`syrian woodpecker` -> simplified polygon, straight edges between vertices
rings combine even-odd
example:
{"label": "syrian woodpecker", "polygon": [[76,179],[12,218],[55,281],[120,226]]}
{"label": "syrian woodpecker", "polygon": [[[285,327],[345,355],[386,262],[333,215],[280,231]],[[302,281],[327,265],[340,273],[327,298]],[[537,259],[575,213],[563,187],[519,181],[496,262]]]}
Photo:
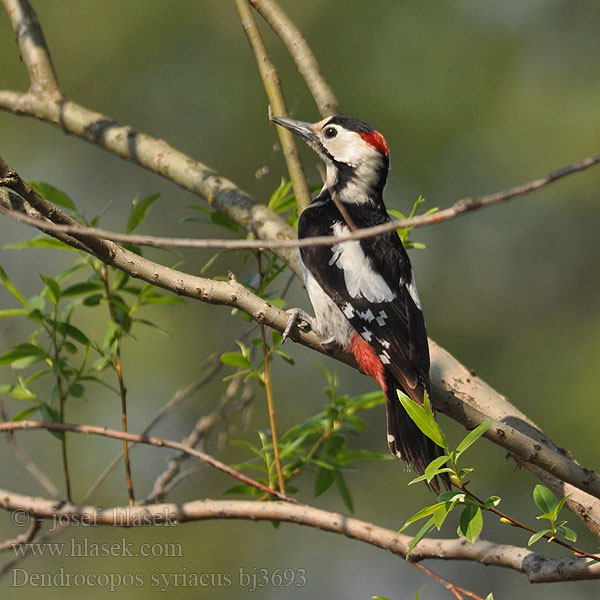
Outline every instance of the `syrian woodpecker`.
{"label": "syrian woodpecker", "polygon": [[[421,475],[429,462],[441,454],[441,449],[422,433],[410,418],[398,400],[397,389],[422,406],[424,393],[430,394],[429,368],[430,362],[426,328],[409,258],[396,232],[391,231],[380,235],[341,243],[331,246],[300,247],[302,274],[316,317],[308,322],[325,346],[337,345],[353,354],[362,372],[374,378],[385,392],[387,415],[387,441],[392,454],[405,461]],[[357,228],[365,228],[390,221],[382,197],[389,167],[388,146],[383,136],[366,122],[346,116],[333,116],[313,124],[286,118],[272,117],[272,121],[300,136],[326,162],[326,180],[321,191],[301,215],[298,224],[298,237],[339,236]],[[434,479],[430,486],[439,492],[439,484]]]}

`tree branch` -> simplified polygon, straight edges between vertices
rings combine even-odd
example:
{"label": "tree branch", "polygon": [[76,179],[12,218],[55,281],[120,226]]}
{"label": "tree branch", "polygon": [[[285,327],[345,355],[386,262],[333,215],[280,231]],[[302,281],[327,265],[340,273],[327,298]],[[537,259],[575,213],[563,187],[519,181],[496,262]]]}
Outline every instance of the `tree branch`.
{"label": "tree branch", "polygon": [[[576,508],[575,512],[592,532],[600,529],[600,504],[594,497],[600,488],[600,478],[595,473],[581,467],[567,455],[518,410],[444,350],[430,340],[432,396],[434,404],[466,427],[471,428],[490,418],[500,421],[486,432],[489,439],[507,450],[523,463],[540,467],[557,478],[554,486],[567,482],[580,490],[571,497],[571,506]],[[214,304],[223,304],[237,307],[252,316],[254,320],[282,332],[287,324],[288,314],[253,294],[233,278],[226,282],[209,280],[172,270],[130,252],[110,242],[103,242],[102,246],[92,253],[106,263],[123,270],[133,276],[176,293]],[[310,348],[326,354],[315,334],[293,329],[291,338]],[[25,190],[27,202],[32,201],[45,211],[45,205],[39,203],[36,190]],[[340,351],[333,354],[335,358],[356,367],[353,357]],[[4,203],[0,192],[0,207]],[[58,209],[53,207],[55,217]],[[580,507],[587,507],[584,513]]]}
{"label": "tree branch", "polygon": [[[388,223],[360,229],[355,228],[349,233],[338,236],[317,236],[300,239],[287,237],[287,231],[282,230],[278,239],[241,240],[219,239],[173,238],[134,234],[123,234],[97,228],[85,227],[77,223],[69,224],[42,224],[24,215],[15,215],[15,219],[27,224],[33,225],[47,232],[77,233],[84,231],[89,235],[117,242],[165,248],[172,247],[194,249],[222,248],[231,250],[252,249],[269,249],[277,251],[314,246],[333,246],[341,242],[362,239],[375,236],[389,231],[408,227],[415,228],[439,223],[457,218],[471,211],[490,206],[539,190],[562,178],[587,169],[600,163],[600,154],[596,154],[552,172],[547,175],[524,184],[514,186],[503,191],[475,198],[463,198],[454,203],[450,208],[426,215],[420,215],[410,218],[395,220]],[[7,181],[4,186],[11,187]]]}
{"label": "tree branch", "polygon": [[265,493],[291,503],[298,504],[297,500],[268,487],[248,477],[209,455],[205,453],[190,447],[184,443],[168,440],[153,436],[147,436],[114,430],[101,426],[83,425],[55,422],[44,422],[29,420],[13,422],[0,422],[0,432],[23,430],[45,429],[55,431],[82,433],[89,435],[98,435],[138,444],[140,443],[177,450],[194,457],[227,474]]}
{"label": "tree branch", "polygon": [[[277,115],[287,116],[287,110],[281,87],[281,82],[277,71],[268,54],[248,0],[235,0],[242,26],[255,57],[261,79],[271,107]],[[276,127],[298,207],[298,213],[309,205],[311,197],[294,137],[291,132],[281,127]]]}
{"label": "tree branch", "polygon": [[[376,546],[404,558],[408,549],[411,537],[338,513],[330,512],[309,506],[276,501],[272,502],[261,502],[238,500],[216,500],[206,499],[183,503],[154,504],[145,506],[100,508],[93,506],[77,506],[72,504],[56,505],[56,501],[16,494],[6,490],[0,490],[0,507],[10,511],[23,510],[35,517],[60,520],[69,519],[75,522],[93,525],[132,526],[165,522],[182,522],[215,519],[236,519],[280,521],[298,524],[338,534]],[[600,563],[591,565],[586,559],[573,557],[563,558],[550,558],[516,546],[497,544],[482,540],[471,544],[462,539],[423,539],[411,553],[410,560],[415,563],[427,559],[464,560],[511,569],[526,574],[531,583],[544,583],[560,581],[570,581],[600,578]]]}
{"label": "tree branch", "polygon": [[254,7],[282,41],[295,62],[313,97],[320,113],[324,117],[340,113],[339,104],[333,91],[327,82],[313,53],[299,30],[274,0],[249,0]]}
{"label": "tree branch", "polygon": [[27,69],[30,80],[30,93],[34,94],[45,95],[55,100],[61,99],[62,95],[58,85],[51,58],[40,26],[35,13],[27,0],[1,0],[4,7],[11,21],[12,26],[16,34],[16,40],[19,47],[21,57]]}

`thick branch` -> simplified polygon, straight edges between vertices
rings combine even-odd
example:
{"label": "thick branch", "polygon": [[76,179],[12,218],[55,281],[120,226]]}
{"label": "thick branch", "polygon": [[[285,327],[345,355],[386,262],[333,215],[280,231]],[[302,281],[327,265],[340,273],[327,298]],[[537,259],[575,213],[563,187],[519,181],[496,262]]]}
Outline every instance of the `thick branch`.
{"label": "thick branch", "polygon": [[[547,175],[527,183],[512,187],[500,192],[476,198],[464,198],[458,201],[451,207],[435,213],[397,220],[367,228],[353,229],[350,233],[338,236],[319,236],[300,239],[285,237],[293,231],[284,224],[279,239],[240,240],[217,239],[174,238],[134,234],[123,234],[97,228],[87,228],[86,232],[91,235],[114,241],[157,247],[171,247],[197,249],[222,248],[233,250],[248,249],[271,249],[280,254],[284,250],[313,246],[333,246],[341,242],[372,237],[391,230],[408,227],[412,228],[429,225],[453,219],[477,209],[486,207],[535,191],[569,175],[582,171],[600,163],[600,153],[552,172]],[[72,222],[72,224],[44,225],[46,232],[75,233],[82,230],[79,224]],[[39,223],[25,217],[15,216],[17,220],[40,227]]]}
{"label": "thick branch", "polygon": [[[247,194],[230,181],[200,162],[175,149],[166,142],[145,134],[134,131],[131,127],[119,124],[111,118],[66,100],[60,101],[48,100],[29,94],[0,90],[0,107],[17,114],[33,116],[58,126],[66,133],[82,138],[164,177],[195,194],[204,197],[211,206],[260,239],[288,239],[294,236],[293,230],[279,217],[265,206],[257,203]],[[289,249],[282,249],[276,253],[285,260],[296,273],[300,274],[297,252]]]}
{"label": "thick branch", "polygon": [[[9,511],[24,510],[34,517],[60,520],[69,519],[81,523],[99,525],[125,526],[220,519],[274,520],[293,523],[335,533],[379,547],[403,558],[406,554],[411,537],[338,513],[334,513],[304,505],[297,505],[277,501],[268,503],[238,500],[201,500],[184,503],[157,504],[140,507],[124,507],[102,508],[67,504],[57,507],[55,501],[16,494],[6,490],[0,490],[0,506]],[[481,540],[472,545],[463,539],[423,539],[412,552],[410,561],[417,562],[425,559],[466,560],[511,569],[526,574],[530,582],[539,583],[600,578],[600,564],[590,565],[586,559],[572,557],[559,559],[542,556],[527,549],[509,545],[496,544]]]}
{"label": "thick branch", "polygon": [[[557,478],[556,486],[565,481],[582,490],[570,499],[587,508],[584,522],[592,530],[600,525],[598,502],[587,494],[598,490],[598,476],[594,473],[583,469],[540,432],[525,416],[450,355],[430,340],[430,351],[432,358],[431,378],[434,404],[469,429],[490,417],[503,422],[487,431],[490,439],[510,452],[521,462],[547,469]],[[154,263],[130,252],[110,242],[103,242],[104,246],[93,254],[105,262],[125,271],[131,275],[177,293],[211,303],[234,306],[246,312],[256,320],[282,332],[287,324],[288,315],[253,294],[233,279],[227,282],[209,280],[185,274]],[[325,352],[314,334],[292,330],[292,339],[320,352]],[[349,364],[355,365],[350,355],[339,352],[334,357]],[[38,193],[32,190],[33,202]],[[583,516],[579,509],[576,514]]]}

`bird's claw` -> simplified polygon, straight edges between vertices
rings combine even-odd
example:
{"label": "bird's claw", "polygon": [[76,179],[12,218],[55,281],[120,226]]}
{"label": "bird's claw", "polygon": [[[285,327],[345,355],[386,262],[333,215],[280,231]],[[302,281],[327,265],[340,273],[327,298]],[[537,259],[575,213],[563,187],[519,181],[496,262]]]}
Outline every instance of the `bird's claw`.
{"label": "bird's claw", "polygon": [[289,336],[292,328],[295,324],[299,328],[305,331],[309,331],[312,327],[312,322],[313,320],[311,316],[300,308],[294,308],[286,311],[288,314],[288,320],[284,331],[282,335],[282,339],[281,343],[283,344]]}

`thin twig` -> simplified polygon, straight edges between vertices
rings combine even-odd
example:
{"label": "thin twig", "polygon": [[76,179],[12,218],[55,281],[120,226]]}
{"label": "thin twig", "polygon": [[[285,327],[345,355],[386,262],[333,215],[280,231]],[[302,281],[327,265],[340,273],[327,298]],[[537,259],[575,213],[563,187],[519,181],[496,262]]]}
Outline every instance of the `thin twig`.
{"label": "thin twig", "polygon": [[484,600],[483,598],[471,591],[456,585],[450,582],[419,563],[412,563],[415,567],[434,579],[448,590],[459,600],[463,600],[462,595],[464,595],[474,600]]}
{"label": "thin twig", "polygon": [[305,81],[318,107],[320,114],[324,117],[340,113],[339,104],[332,89],[327,82],[313,53],[299,30],[274,0],[250,0],[254,7],[282,41],[295,62],[301,75]]}
{"label": "thin twig", "polygon": [[[524,184],[518,185],[496,193],[474,198],[464,198],[458,201],[449,208],[427,215],[416,216],[409,219],[393,220],[388,223],[366,228],[362,228],[340,236],[317,236],[300,239],[244,240],[173,238],[130,234],[122,234],[96,228],[86,227],[79,225],[60,225],[34,219],[19,212],[0,207],[0,211],[18,221],[34,226],[43,231],[78,234],[120,242],[157,247],[170,247],[202,249],[207,248],[222,248],[234,250],[245,249],[265,249],[298,248],[313,246],[332,246],[341,242],[361,239],[378,235],[397,229],[421,227],[448,221],[478,209],[488,207],[538,190],[569,175],[586,170],[600,162],[599,153]],[[0,179],[0,187],[5,183]]]}
{"label": "thin twig", "polygon": [[[464,485],[458,488],[474,498],[479,504],[481,509],[491,512],[499,517],[500,521],[513,527],[522,529],[532,534],[538,531],[532,528],[494,507],[486,508],[483,500],[474,494]],[[576,555],[592,559],[600,562],[600,556],[586,552],[586,551],[565,542],[555,537],[545,533],[542,538],[559,545],[567,549]]]}
{"label": "thin twig", "polygon": [[[170,400],[163,406],[159,412],[152,420],[142,431],[140,435],[147,435],[165,415],[171,411],[183,401],[193,395],[202,387],[212,380],[221,368],[222,364],[216,355],[211,355],[201,368],[208,368],[207,372],[197,381],[183,388],[178,389]],[[124,456],[123,451],[113,459],[84,495],[81,500],[82,503],[88,501],[95,494]],[[130,453],[136,445],[132,443],[129,447]]]}
{"label": "thin twig", "polygon": [[252,479],[205,453],[189,447],[182,443],[153,436],[143,436],[127,432],[117,431],[104,427],[98,426],[51,422],[44,422],[29,420],[14,422],[6,422],[0,423],[0,431],[45,429],[49,430],[82,433],[89,435],[97,435],[135,443],[141,443],[159,447],[165,447],[184,452],[245,483],[263,492],[290,503],[300,504],[297,500],[268,487]]}
{"label": "thin twig", "polygon": [[[193,429],[181,442],[190,448],[196,447],[218,423],[223,421],[226,415],[240,406],[246,406],[251,400],[253,395],[247,383],[243,383],[243,377],[235,377],[231,382],[211,412],[202,416],[197,420]],[[151,493],[142,501],[143,505],[163,500],[180,470],[181,464],[188,455],[181,452],[170,459],[165,470],[156,477]],[[240,388],[243,388],[238,402],[232,404],[231,400],[239,394]]]}
{"label": "thin twig", "polygon": [[[116,374],[119,386],[119,394],[121,402],[121,423],[123,432],[127,433],[127,390],[124,381],[121,353],[121,340],[122,334],[119,321],[116,313],[108,276],[108,270],[104,264],[100,270],[100,278],[103,284],[111,321],[117,328],[115,335],[116,346],[112,363],[113,368]],[[134,506],[135,500],[131,472],[131,467],[129,455],[129,446],[127,441],[123,439],[123,450],[125,473],[126,485],[128,494],[129,504]]]}
{"label": "thin twig", "polygon": [[[40,484],[47,492],[51,497],[58,497],[60,493],[58,489],[54,484],[29,456],[18,442],[13,432],[7,432],[8,442],[12,445],[18,459],[21,463]],[[9,421],[9,416],[3,402],[0,397],[0,418],[4,421]]]}
{"label": "thin twig", "polygon": [[33,539],[40,529],[42,521],[41,519],[33,519],[28,529],[24,534],[20,535],[13,539],[6,540],[6,541],[0,544],[0,553],[9,549],[13,549],[17,546],[25,544],[29,544]]}
{"label": "thin twig", "polygon": [[[248,0],[235,0],[244,32],[253,51],[260,75],[271,107],[278,116],[287,116],[287,110],[281,87],[279,75],[268,54],[253,13],[252,8]],[[306,180],[293,134],[282,127],[276,126],[283,153],[294,191],[299,213],[310,204],[311,199],[310,192]]]}
{"label": "thin twig", "polygon": [[264,361],[264,374],[263,381],[265,388],[273,448],[273,454],[278,480],[279,488],[282,493],[285,493],[285,480],[283,475],[279,453],[278,439],[276,425],[275,412],[272,391],[270,369],[270,360],[271,352],[268,348],[266,340],[265,327],[262,323],[260,329]]}

